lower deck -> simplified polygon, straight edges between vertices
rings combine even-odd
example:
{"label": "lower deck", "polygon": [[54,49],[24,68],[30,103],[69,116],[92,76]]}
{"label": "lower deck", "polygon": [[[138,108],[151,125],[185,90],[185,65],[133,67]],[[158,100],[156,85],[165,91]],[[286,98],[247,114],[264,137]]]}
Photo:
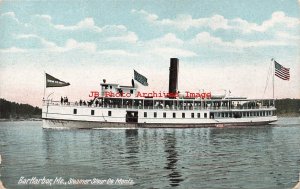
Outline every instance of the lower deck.
{"label": "lower deck", "polygon": [[246,121],[240,122],[217,122],[203,123],[199,123],[195,124],[195,123],[184,124],[176,123],[165,123],[167,124],[161,123],[126,123],[106,122],[99,122],[81,121],[67,120],[47,119],[43,119],[43,128],[59,128],[82,129],[126,129],[149,128],[194,128],[217,127],[226,127],[249,126],[255,126],[266,125],[277,120],[276,119],[275,117],[273,120],[268,120],[262,121],[264,120],[253,122]]}

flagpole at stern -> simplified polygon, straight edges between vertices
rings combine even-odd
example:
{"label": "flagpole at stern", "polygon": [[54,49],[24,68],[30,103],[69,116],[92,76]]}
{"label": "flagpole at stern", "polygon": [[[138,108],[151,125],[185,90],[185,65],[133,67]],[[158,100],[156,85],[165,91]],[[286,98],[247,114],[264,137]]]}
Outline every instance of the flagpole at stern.
{"label": "flagpole at stern", "polygon": [[273,90],[273,106],[275,107],[275,95],[274,94],[275,94],[274,90],[275,92],[274,87],[274,82],[275,78],[274,80],[275,72],[275,61],[273,57],[271,60],[272,65],[273,63],[272,69],[273,67],[273,73],[272,71],[273,75],[272,73],[273,77],[272,75]]}

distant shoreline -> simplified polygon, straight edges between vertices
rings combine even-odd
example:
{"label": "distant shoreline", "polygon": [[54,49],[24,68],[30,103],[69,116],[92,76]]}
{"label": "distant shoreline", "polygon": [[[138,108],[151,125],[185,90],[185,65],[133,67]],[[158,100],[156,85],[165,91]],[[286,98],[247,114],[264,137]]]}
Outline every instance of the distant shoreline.
{"label": "distant shoreline", "polygon": [[17,121],[42,121],[42,118],[13,118],[9,119],[0,119],[0,122]]}
{"label": "distant shoreline", "polygon": [[278,118],[283,117],[300,117],[300,113],[282,113],[278,114],[277,112],[277,117],[280,117]]}
{"label": "distant shoreline", "polygon": [[[0,98],[0,122],[7,121],[41,121],[42,119],[42,109],[38,107],[34,107],[28,104],[20,104],[13,102],[8,101],[4,99]],[[279,118],[283,117],[300,117],[300,99],[276,99],[275,102],[277,115]]]}

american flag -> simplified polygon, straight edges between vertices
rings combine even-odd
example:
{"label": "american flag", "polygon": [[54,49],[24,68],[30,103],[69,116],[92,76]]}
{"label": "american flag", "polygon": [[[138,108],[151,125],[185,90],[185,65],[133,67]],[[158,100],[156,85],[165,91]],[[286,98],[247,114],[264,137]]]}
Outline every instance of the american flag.
{"label": "american flag", "polygon": [[290,78],[290,68],[286,68],[284,67],[280,64],[275,61],[274,60],[275,66],[275,76],[276,76],[284,80],[289,80]]}

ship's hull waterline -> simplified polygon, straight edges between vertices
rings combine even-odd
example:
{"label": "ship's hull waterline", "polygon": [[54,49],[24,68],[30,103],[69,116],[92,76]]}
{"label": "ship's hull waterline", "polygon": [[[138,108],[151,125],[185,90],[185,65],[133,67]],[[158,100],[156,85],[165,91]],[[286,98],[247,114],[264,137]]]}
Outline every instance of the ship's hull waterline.
{"label": "ship's hull waterline", "polygon": [[229,122],[218,122],[190,124],[174,123],[133,123],[111,122],[103,122],[87,121],[67,120],[47,119],[43,119],[43,128],[48,129],[126,129],[149,128],[196,128],[215,127],[220,128],[225,127],[229,127],[252,126],[260,126],[269,124],[276,121],[275,117],[274,119],[263,120],[252,122],[254,121],[233,122],[227,121]]}

